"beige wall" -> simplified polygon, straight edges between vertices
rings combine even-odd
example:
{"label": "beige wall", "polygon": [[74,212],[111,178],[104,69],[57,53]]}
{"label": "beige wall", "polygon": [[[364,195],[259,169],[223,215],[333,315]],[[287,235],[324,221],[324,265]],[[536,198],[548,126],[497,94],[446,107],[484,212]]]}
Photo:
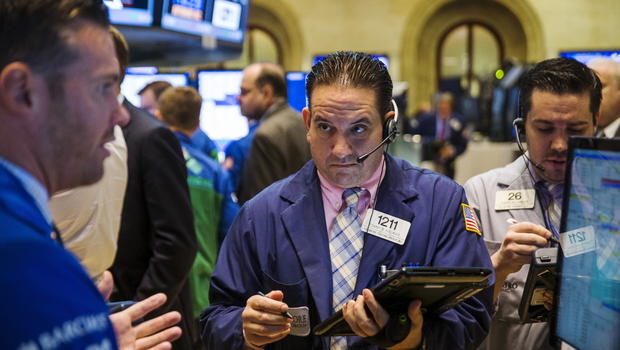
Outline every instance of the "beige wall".
{"label": "beige wall", "polygon": [[599,49],[620,48],[620,1],[616,0],[251,0],[250,23],[271,31],[280,41],[284,55],[284,65],[286,70],[310,70],[312,56],[340,50],[358,50],[389,55],[390,61],[390,71],[394,80],[404,80],[409,82],[411,107],[418,101],[425,99],[435,90],[435,62],[439,37],[450,27],[464,20],[475,20],[496,28],[504,44],[506,56],[530,62],[557,55],[560,50],[579,49]]}

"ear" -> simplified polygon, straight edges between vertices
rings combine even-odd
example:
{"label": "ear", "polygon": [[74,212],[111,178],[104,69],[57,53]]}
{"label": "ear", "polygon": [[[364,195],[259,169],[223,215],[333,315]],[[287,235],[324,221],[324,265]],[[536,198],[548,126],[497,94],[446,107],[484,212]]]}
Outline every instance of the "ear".
{"label": "ear", "polygon": [[163,117],[159,109],[156,109],[154,114],[157,119],[163,122]]}
{"label": "ear", "polygon": [[389,119],[393,119],[394,118],[396,114],[395,111],[388,111],[384,116],[383,121],[384,125]]}
{"label": "ear", "polygon": [[307,133],[310,129],[311,119],[311,115],[310,111],[308,107],[304,107],[302,110],[302,116],[304,121],[304,125]]}
{"label": "ear", "polygon": [[273,86],[272,86],[269,84],[264,84],[260,89],[261,92],[268,101],[272,101],[274,97],[274,91]]}
{"label": "ear", "polygon": [[0,72],[0,106],[11,115],[19,116],[26,115],[32,112],[34,99],[33,94],[35,94],[38,86],[41,82],[37,83],[34,74],[26,63],[19,62],[12,62],[3,68]]}

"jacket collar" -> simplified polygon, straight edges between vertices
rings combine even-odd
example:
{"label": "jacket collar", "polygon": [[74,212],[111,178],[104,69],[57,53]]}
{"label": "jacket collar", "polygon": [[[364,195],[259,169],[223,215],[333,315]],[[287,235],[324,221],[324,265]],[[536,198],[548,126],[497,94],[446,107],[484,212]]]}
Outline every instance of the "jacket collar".
{"label": "jacket collar", "polygon": [[[310,160],[291,180],[283,189],[281,193],[281,199],[291,204],[281,212],[281,218],[288,234],[294,246],[304,270],[313,299],[321,319],[326,319],[332,312],[332,292],[331,265],[320,185],[314,162]],[[376,209],[411,222],[415,215],[407,203],[417,197],[418,192],[407,182],[403,170],[405,163],[386,154],[386,174],[379,188]],[[377,265],[385,262],[390,255],[394,254],[395,244],[365,233],[365,243],[359,270],[355,293],[358,294],[373,281],[376,275]]]}

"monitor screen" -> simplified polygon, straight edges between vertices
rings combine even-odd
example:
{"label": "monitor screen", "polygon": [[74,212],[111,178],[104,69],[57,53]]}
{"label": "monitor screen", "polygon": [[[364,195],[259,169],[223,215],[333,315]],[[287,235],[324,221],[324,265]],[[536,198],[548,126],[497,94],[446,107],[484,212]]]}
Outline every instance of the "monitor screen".
{"label": "monitor screen", "polygon": [[562,215],[561,234],[560,239],[563,253],[560,257],[556,309],[555,333],[560,339],[579,349],[617,349],[620,340],[620,140],[585,138],[570,138],[566,182]]}
{"label": "monitor screen", "polygon": [[104,0],[104,4],[108,7],[109,13],[109,19],[112,24],[142,26],[151,26],[153,23],[153,0]]}
{"label": "monitor screen", "polygon": [[[140,97],[138,93],[144,86],[151,82],[160,80],[167,81],[174,86],[184,86],[188,85],[188,76],[184,73],[143,73],[149,70],[145,69],[129,68],[125,77],[121,85],[121,93],[134,105],[140,108]],[[134,73],[137,71],[141,73]]]}
{"label": "monitor screen", "polygon": [[288,97],[288,102],[291,107],[299,112],[301,112],[304,107],[306,107],[306,97],[305,82],[307,73],[303,72],[286,72],[287,87]]}
{"label": "monitor screen", "polygon": [[[382,62],[384,63],[387,68],[389,68],[389,59],[387,55],[385,55],[371,54],[372,57],[377,58]],[[313,59],[313,65],[327,57],[327,55],[315,55]]]}
{"label": "monitor screen", "polygon": [[588,62],[594,59],[599,58],[609,58],[614,60],[620,62],[620,50],[610,50],[608,51],[565,51],[560,53],[560,57],[570,58],[578,61],[584,64],[588,64]]}
{"label": "monitor screen", "polygon": [[248,131],[247,119],[241,114],[237,100],[240,88],[242,73],[239,69],[234,71],[199,71],[197,76],[198,84],[198,89],[203,99],[200,121],[200,128],[212,139],[217,143],[220,149],[224,149],[228,142],[235,140],[247,135]]}
{"label": "monitor screen", "polygon": [[205,20],[208,7],[212,0],[164,0],[161,23],[162,28],[189,34],[201,36],[206,34],[209,30],[210,24]]}
{"label": "monitor screen", "polygon": [[207,19],[211,24],[211,26],[206,34],[214,37],[218,39],[238,43],[242,43],[245,32],[249,7],[249,0],[213,0],[207,10]]}
{"label": "monitor screen", "polygon": [[242,43],[246,27],[249,5],[249,0],[163,0],[163,7],[161,24],[162,28],[193,35],[213,37],[217,39],[237,43]]}

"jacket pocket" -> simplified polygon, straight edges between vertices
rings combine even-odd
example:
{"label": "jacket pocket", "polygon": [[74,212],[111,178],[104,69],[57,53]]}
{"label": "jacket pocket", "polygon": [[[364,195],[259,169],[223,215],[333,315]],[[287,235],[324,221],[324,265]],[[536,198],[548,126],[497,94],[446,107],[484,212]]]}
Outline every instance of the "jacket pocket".
{"label": "jacket pocket", "polygon": [[288,283],[282,282],[270,276],[270,275],[263,271],[262,273],[263,277],[263,283],[266,290],[262,291],[265,293],[275,290],[279,290],[283,292],[284,296],[283,302],[291,307],[308,306],[309,302],[308,297],[309,292],[308,287],[307,279],[304,277],[297,281],[292,283]]}

